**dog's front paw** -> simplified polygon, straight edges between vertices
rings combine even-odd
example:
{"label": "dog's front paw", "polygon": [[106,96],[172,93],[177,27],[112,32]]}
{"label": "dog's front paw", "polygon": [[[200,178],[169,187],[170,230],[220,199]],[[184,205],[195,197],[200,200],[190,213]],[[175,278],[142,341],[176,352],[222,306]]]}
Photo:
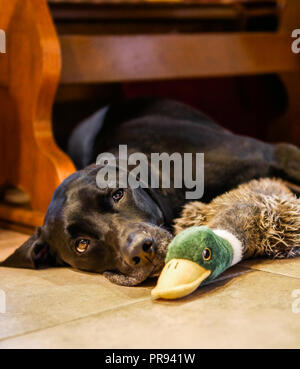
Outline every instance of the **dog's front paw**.
{"label": "dog's front paw", "polygon": [[116,272],[107,271],[103,273],[104,277],[108,279],[111,282],[118,285],[125,286],[134,286],[139,284],[145,279],[141,280],[140,279],[135,277],[129,276]]}

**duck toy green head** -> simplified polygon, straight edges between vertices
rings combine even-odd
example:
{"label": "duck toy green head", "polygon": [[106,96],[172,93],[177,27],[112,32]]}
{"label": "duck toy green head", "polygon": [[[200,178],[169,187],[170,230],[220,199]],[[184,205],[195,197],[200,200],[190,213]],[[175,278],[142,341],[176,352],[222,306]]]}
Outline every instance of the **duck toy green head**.
{"label": "duck toy green head", "polygon": [[[186,296],[194,291],[201,285],[203,285],[214,279],[231,266],[241,259],[241,255],[234,255],[235,251],[231,241],[228,235],[235,237],[227,231],[216,231],[204,226],[198,227],[191,227],[184,230],[177,235],[172,241],[169,246],[165,262],[166,263],[161,273],[156,286],[151,292],[152,298],[175,299]],[[236,238],[233,242],[239,242]]]}

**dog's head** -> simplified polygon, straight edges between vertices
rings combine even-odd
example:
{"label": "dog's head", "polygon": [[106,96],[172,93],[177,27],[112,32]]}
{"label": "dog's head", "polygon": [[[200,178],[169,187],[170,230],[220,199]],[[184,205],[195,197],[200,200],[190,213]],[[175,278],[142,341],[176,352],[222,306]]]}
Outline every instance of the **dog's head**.
{"label": "dog's head", "polygon": [[158,274],[163,266],[168,244],[172,238],[171,234],[165,227],[171,221],[172,215],[163,195],[153,190],[140,188],[134,189],[127,188],[101,189],[96,185],[96,176],[99,168],[94,166],[75,173],[69,177],[56,189],[48,209],[43,226],[38,229],[26,242],[0,265],[6,266],[36,268],[64,265],[91,272],[104,273],[112,282],[125,285],[135,285],[140,283],[148,277]]}

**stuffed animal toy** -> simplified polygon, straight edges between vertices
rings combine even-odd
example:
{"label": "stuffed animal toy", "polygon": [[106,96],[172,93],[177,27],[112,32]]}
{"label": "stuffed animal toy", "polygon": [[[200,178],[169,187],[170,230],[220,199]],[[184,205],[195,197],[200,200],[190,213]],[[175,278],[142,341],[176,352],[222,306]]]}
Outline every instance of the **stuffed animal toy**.
{"label": "stuffed animal toy", "polygon": [[283,181],[275,179],[254,180],[216,198],[210,203],[192,202],[186,205],[180,218],[175,221],[175,237],[169,246],[166,258],[166,264],[160,276],[156,287],[151,291],[154,298],[176,299],[191,293],[201,285],[213,280],[228,268],[244,259],[260,256],[271,258],[288,258],[300,255],[300,199],[296,198]]}

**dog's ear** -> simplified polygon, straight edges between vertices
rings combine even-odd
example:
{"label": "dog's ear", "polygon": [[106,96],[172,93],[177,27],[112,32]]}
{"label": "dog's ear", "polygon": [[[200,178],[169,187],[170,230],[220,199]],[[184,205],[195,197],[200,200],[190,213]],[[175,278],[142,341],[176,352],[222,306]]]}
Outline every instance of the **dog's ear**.
{"label": "dog's ear", "polygon": [[0,266],[35,269],[44,268],[57,265],[55,256],[51,254],[49,245],[43,240],[42,233],[42,228],[39,227],[35,233],[21,246],[11,255],[5,260],[0,264]]}

